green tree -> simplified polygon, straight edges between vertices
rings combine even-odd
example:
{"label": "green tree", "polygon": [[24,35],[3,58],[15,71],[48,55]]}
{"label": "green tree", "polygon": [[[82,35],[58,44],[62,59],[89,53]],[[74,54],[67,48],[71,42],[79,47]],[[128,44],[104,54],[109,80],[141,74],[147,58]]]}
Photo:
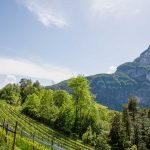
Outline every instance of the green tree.
{"label": "green tree", "polygon": [[[78,134],[81,137],[83,133],[85,133],[88,127],[92,124],[93,124],[94,115],[97,116],[98,111],[95,109],[98,109],[94,106],[95,104],[94,98],[90,91],[90,88],[88,80],[82,76],[78,76],[77,78],[73,78],[69,80],[68,84],[69,86],[72,90],[73,91],[72,94],[74,102],[75,112],[75,121],[74,125],[73,132]],[[95,120],[94,121],[95,123]]]}
{"label": "green tree", "polygon": [[33,83],[33,87],[31,86],[32,87],[31,90],[32,92],[38,94],[36,95],[40,94],[40,93],[43,89],[38,80]]}
{"label": "green tree", "polygon": [[33,86],[37,88],[41,88],[40,82],[37,80],[33,83]]}
{"label": "green tree", "polygon": [[[75,118],[74,113],[75,112],[74,109],[74,104],[72,98],[69,94],[65,93],[64,92],[65,96],[64,97],[63,95],[63,99],[65,100],[61,100],[62,103],[59,103],[62,105],[59,108],[59,113],[57,118],[55,122],[55,126],[62,131],[66,132],[65,133],[70,135],[72,131],[71,131],[73,127]],[[57,107],[58,106],[59,106],[58,104],[57,102]],[[60,94],[59,91],[58,94]],[[65,99],[64,98],[65,97]]]}
{"label": "green tree", "polygon": [[140,140],[140,128],[138,123],[135,123],[134,126],[134,137],[133,137],[134,139],[134,143],[137,147],[138,148]]}
{"label": "green tree", "polygon": [[45,123],[51,124],[52,125],[56,119],[58,114],[58,109],[54,104],[53,95],[53,91],[51,90],[44,90],[42,95],[41,98],[39,111],[41,120]]}
{"label": "green tree", "polygon": [[29,95],[28,95],[26,99],[24,104],[23,105],[23,111],[24,113],[29,115],[34,118],[38,118],[39,116],[39,112],[40,100],[39,96],[34,93]]}
{"label": "green tree", "polygon": [[148,111],[148,117],[150,120],[150,108]]}
{"label": "green tree", "polygon": [[108,143],[108,136],[104,133],[101,134],[97,137],[96,142],[95,150],[111,150],[111,148],[109,144]]}
{"label": "green tree", "polygon": [[82,136],[82,140],[85,142],[83,143],[92,144],[94,140],[93,132],[91,127],[90,125],[87,129],[87,130]]}
{"label": "green tree", "polygon": [[58,108],[62,107],[62,106],[65,101],[69,101],[67,100],[71,98],[70,97],[68,93],[66,91],[62,90],[57,90],[59,91],[54,91],[53,96],[53,98],[55,106],[59,107]]}
{"label": "green tree", "polygon": [[112,123],[110,132],[110,136],[111,142],[110,142],[112,146],[112,149],[115,150],[123,150],[125,149],[124,144],[125,140],[125,136],[124,131],[122,125],[121,116],[118,112],[114,117]]}
{"label": "green tree", "polygon": [[32,81],[28,79],[21,79],[20,84],[20,88],[21,92],[20,92],[22,100],[22,105],[25,101],[25,100],[29,94],[35,93],[33,92],[33,88]]}
{"label": "green tree", "polygon": [[129,106],[125,105],[123,107],[123,121],[126,133],[126,136],[129,141],[131,140],[131,130],[132,126],[130,117],[128,107]]}
{"label": "green tree", "polygon": [[20,90],[19,86],[16,84],[10,84],[6,85],[0,92],[0,96],[2,100],[3,99],[7,101],[6,102],[12,105],[19,105],[21,101]]}
{"label": "green tree", "polygon": [[129,101],[128,106],[129,111],[132,113],[133,121],[135,121],[135,114],[137,110],[137,98],[135,97],[130,97]]}
{"label": "green tree", "polygon": [[137,150],[137,146],[135,145],[134,145],[128,150]]}

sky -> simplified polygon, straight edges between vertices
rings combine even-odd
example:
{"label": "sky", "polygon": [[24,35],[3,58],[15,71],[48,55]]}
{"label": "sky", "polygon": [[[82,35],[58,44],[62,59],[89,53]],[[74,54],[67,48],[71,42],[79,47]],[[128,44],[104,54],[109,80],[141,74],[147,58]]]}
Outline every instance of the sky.
{"label": "sky", "polygon": [[133,61],[137,57],[139,56],[141,52],[147,49],[150,44],[150,8],[149,10],[150,0],[1,0],[0,3],[0,88],[9,83],[16,83],[22,78],[29,78],[33,80],[39,80],[44,85],[50,85],[80,74],[87,76],[102,73],[113,73],[116,69],[117,66],[125,62]]}

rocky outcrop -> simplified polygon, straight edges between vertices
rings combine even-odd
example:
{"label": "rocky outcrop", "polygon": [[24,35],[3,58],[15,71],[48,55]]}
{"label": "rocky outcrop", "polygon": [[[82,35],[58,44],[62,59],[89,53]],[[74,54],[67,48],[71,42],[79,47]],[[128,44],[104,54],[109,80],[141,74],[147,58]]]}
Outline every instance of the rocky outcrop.
{"label": "rocky outcrop", "polygon": [[136,62],[144,66],[146,66],[150,67],[150,45],[149,48],[141,54],[139,58],[135,59],[134,63],[135,62]]}
{"label": "rocky outcrop", "polygon": [[148,66],[144,66],[139,63],[135,62],[128,62],[130,63],[126,63],[122,65],[117,68],[117,72],[121,72],[126,74],[133,78],[140,78],[145,77],[145,80],[148,73],[149,75],[150,69]]}

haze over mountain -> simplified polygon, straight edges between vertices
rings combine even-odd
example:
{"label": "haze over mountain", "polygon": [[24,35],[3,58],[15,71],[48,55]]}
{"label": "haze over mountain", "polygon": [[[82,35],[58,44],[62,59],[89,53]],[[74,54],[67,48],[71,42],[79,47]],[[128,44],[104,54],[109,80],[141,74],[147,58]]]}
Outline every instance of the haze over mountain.
{"label": "haze over mountain", "polygon": [[[147,107],[145,106],[150,106],[150,45],[146,51],[145,51],[137,58],[132,62],[128,62],[123,64],[118,67],[116,72],[112,74],[99,74],[87,77],[90,83],[92,93],[96,95],[96,101],[100,103],[107,106],[112,109],[121,110],[122,104],[128,103],[127,102],[129,97],[133,96],[137,97],[140,104],[141,105]],[[54,90],[60,89],[69,90],[67,86],[67,83],[68,82],[64,81],[60,83],[47,88],[56,89]]]}

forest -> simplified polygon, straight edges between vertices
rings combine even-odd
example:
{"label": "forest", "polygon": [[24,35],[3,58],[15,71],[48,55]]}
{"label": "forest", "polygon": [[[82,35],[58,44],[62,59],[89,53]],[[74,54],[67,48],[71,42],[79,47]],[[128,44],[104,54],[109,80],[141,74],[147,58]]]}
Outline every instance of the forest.
{"label": "forest", "polygon": [[71,90],[69,93],[64,90],[48,90],[41,86],[39,81],[33,82],[29,79],[23,79],[17,84],[9,84],[0,90],[0,99],[5,101],[11,106],[19,108],[23,114],[54,129],[68,137],[74,140],[80,139],[86,144],[91,146],[97,150],[146,150],[150,149],[150,109],[142,108],[138,105],[137,97],[130,97],[128,104],[122,106],[122,112],[110,110],[104,106],[97,104],[95,100],[96,96],[92,94],[90,89],[89,82],[84,76],[79,76],[68,80],[68,86]]}

